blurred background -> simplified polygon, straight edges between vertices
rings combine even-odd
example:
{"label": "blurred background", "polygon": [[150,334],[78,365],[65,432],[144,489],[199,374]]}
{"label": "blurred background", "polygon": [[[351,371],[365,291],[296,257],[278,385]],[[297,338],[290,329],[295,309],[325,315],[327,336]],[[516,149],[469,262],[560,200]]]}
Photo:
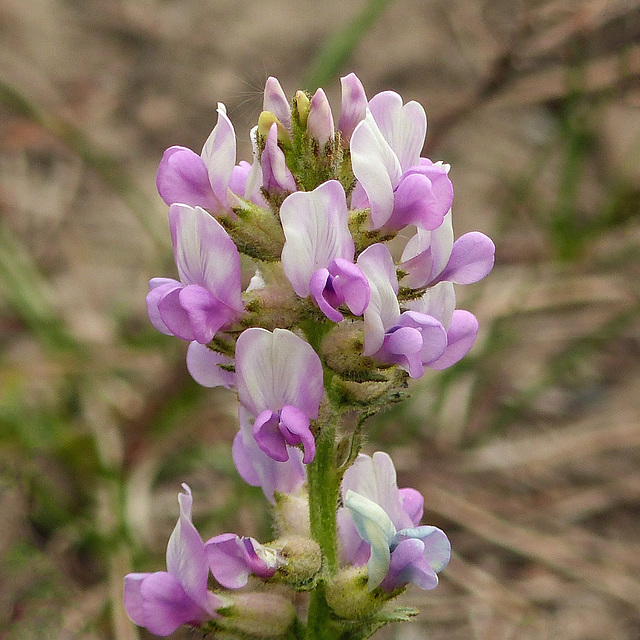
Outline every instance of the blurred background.
{"label": "blurred background", "polygon": [[0,636],[5,640],[55,639],[126,640],[151,637],[128,622],[120,601],[124,573],[163,569],[166,542],[176,520],[179,485],[188,481],[195,495],[195,521],[204,538],[227,531],[270,539],[266,507],[261,493],[239,481],[229,449],[237,427],[233,393],[200,388],[187,376],[184,360],[186,344],[158,333],[148,323],[144,301],[149,277],[174,274],[165,206],[155,192],[155,172],[163,150],[174,143],[199,150],[215,122],[216,101],[225,102],[239,138],[239,158],[250,159],[248,133],[261,108],[263,81],[278,76],[287,94],[323,85],[339,111],[339,75],[356,71],[370,96],[389,88],[424,105],[430,122],[424,156],[452,164],[455,232],[481,230],[497,242],[497,265],[485,281],[459,290],[459,305],[480,317],[481,335],[469,356],[450,371],[429,373],[411,385],[412,399],[370,422],[367,451],[388,450],[399,468],[400,486],[414,485],[425,495],[425,521],[447,530],[456,554],[435,592],[408,591],[401,602],[423,610],[417,622],[381,630],[379,638],[452,640],[489,639],[637,640],[640,636],[640,58],[640,2],[629,0],[353,0],[270,0],[2,0],[0,11]]}

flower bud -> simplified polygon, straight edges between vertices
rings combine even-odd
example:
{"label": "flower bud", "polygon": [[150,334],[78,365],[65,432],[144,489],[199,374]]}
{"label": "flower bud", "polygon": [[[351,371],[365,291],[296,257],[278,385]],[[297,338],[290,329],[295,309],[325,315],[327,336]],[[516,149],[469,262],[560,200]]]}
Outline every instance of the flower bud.
{"label": "flower bud", "polygon": [[334,137],[334,128],[332,112],[329,102],[323,90],[319,88],[311,99],[307,123],[307,131],[308,135],[316,139],[322,148]]}
{"label": "flower bud", "polygon": [[277,534],[283,538],[287,538],[293,535],[310,537],[309,507],[308,496],[304,493],[300,492],[296,494],[286,494],[276,492],[275,497],[276,505],[274,511],[275,526]]}
{"label": "flower bud", "polygon": [[225,592],[226,605],[217,610],[223,617],[215,621],[216,626],[242,633],[255,638],[277,638],[284,635],[293,624],[296,614],[293,604],[287,598],[275,593],[259,592],[230,594]]}
{"label": "flower bud", "polygon": [[297,114],[299,122],[301,127],[306,127],[310,108],[310,99],[304,91],[298,91],[296,94],[294,104],[294,110]]}
{"label": "flower bud", "polygon": [[268,545],[279,550],[278,556],[282,563],[274,577],[277,580],[281,580],[294,587],[303,588],[311,583],[320,570],[321,566],[322,556],[319,545],[313,539],[300,536],[293,536],[286,538],[278,539]]}
{"label": "flower bud", "polygon": [[358,567],[352,566],[338,572],[331,582],[326,586],[326,600],[333,612],[340,618],[354,620],[368,617],[374,614],[390,599],[388,595],[380,589],[368,590],[368,575],[366,567]]}
{"label": "flower bud", "polygon": [[262,111],[258,120],[258,135],[263,138],[267,137],[274,122],[277,126],[277,139],[280,144],[289,145],[291,142],[289,134],[287,130],[274,113],[267,111]]}

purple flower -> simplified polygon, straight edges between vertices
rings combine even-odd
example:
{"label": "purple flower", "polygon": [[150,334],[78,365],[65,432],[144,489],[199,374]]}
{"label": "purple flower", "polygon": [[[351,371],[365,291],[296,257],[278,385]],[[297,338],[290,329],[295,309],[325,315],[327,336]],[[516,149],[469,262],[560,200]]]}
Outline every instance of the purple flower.
{"label": "purple flower", "polygon": [[193,341],[189,346],[186,359],[187,369],[194,380],[199,384],[205,387],[212,388],[218,386],[222,386],[228,389],[235,389],[235,373],[221,367],[225,365],[233,365],[233,360],[227,356],[211,350],[205,345]]}
{"label": "purple flower", "polygon": [[290,458],[290,447],[301,445],[304,451],[303,461],[306,465],[313,460],[315,453],[315,441],[310,429],[310,420],[318,417],[319,406],[324,393],[322,365],[318,356],[309,344],[288,330],[275,329],[273,333],[261,328],[251,328],[244,331],[236,342],[236,378],[239,402],[254,418],[253,435],[260,449],[275,461],[284,462]]}
{"label": "purple flower", "polygon": [[442,223],[444,216],[450,208],[453,200],[453,188],[448,176],[448,167],[419,157],[426,134],[426,118],[423,108],[417,102],[412,101],[403,106],[401,97],[394,92],[388,91],[376,95],[369,103],[367,115],[356,127],[352,134],[350,147],[353,172],[358,182],[352,198],[352,208],[370,208],[372,229],[398,230],[412,224],[425,229],[435,229]]}
{"label": "purple flower", "polygon": [[438,581],[436,573],[445,567],[450,558],[450,544],[445,534],[435,527],[419,526],[423,508],[423,497],[413,489],[398,489],[395,469],[390,457],[381,451],[371,457],[360,454],[352,466],[345,472],[342,483],[342,493],[344,506],[339,509],[337,516],[340,536],[347,561],[357,565],[367,564],[369,590],[380,586],[387,593],[412,583],[424,589],[434,589]]}
{"label": "purple flower", "polygon": [[437,360],[444,353],[447,343],[446,332],[440,321],[432,316],[421,312],[409,310],[401,313],[397,297],[398,282],[394,264],[388,248],[380,243],[369,246],[358,258],[357,264],[369,281],[371,295],[369,304],[364,313],[365,331],[364,353],[373,357],[382,363],[397,364],[408,372],[411,377],[416,378],[423,375],[425,366]]}
{"label": "purple flower", "polygon": [[479,232],[466,233],[454,242],[451,211],[449,211],[440,227],[432,231],[421,229],[410,239],[404,249],[399,267],[407,274],[402,283],[412,288],[419,288],[445,281],[461,284],[475,283],[485,277],[491,270],[494,263],[495,247],[490,238]]}
{"label": "purple flower", "polygon": [[155,278],[150,281],[147,302],[148,313],[153,326],[163,333],[203,344],[209,343],[219,329],[234,322],[243,312],[243,304],[241,296],[240,261],[238,250],[228,234],[214,218],[200,207],[195,208],[182,204],[174,204],[170,206],[169,219],[176,263],[180,281],[168,278]]}
{"label": "purple flower", "polygon": [[227,212],[227,192],[234,167],[236,154],[236,142],[234,128],[226,114],[226,108],[222,103],[218,103],[218,121],[204,145],[200,156],[185,147],[173,146],[166,150],[159,166],[156,181],[159,194],[168,205],[179,203],[207,208],[215,213]]}
{"label": "purple flower", "polygon": [[207,584],[209,570],[202,539],[192,523],[192,498],[190,488],[183,483],[184,493],[179,494],[180,516],[168,543],[166,555],[167,571],[151,573],[132,573],[124,577],[124,605],[129,616],[137,625],[145,627],[153,634],[166,637],[183,624],[200,625],[208,619],[217,617],[216,611],[223,603],[216,595],[208,591]]}
{"label": "purple flower", "polygon": [[302,297],[311,296],[326,316],[334,322],[340,322],[344,316],[336,309],[344,303],[354,315],[361,315],[369,303],[369,284],[361,269],[352,263],[355,252],[354,243],[348,228],[348,213],[344,189],[338,181],[332,180],[324,183],[311,192],[296,192],[287,197],[280,208],[280,216],[285,236],[285,243],[281,255],[283,269],[296,294]]}
{"label": "purple flower", "polygon": [[248,537],[240,537],[235,534],[228,533],[213,537],[205,543],[204,550],[213,576],[222,586],[232,589],[237,589],[246,585],[251,574],[267,580],[273,576],[282,562],[275,550],[265,547],[252,538]]}

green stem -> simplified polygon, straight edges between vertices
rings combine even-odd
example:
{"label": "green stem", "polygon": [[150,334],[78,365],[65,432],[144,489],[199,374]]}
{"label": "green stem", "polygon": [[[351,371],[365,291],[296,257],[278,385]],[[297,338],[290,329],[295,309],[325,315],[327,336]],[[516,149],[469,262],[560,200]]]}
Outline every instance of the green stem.
{"label": "green stem", "polygon": [[335,415],[331,415],[328,420],[322,422],[316,441],[316,454],[314,460],[307,466],[308,478],[311,534],[323,552],[323,574],[316,588],[311,595],[307,626],[307,640],[330,640],[333,636],[330,626],[331,613],[325,598],[325,583],[336,571],[338,566],[336,513],[339,487],[335,456]]}

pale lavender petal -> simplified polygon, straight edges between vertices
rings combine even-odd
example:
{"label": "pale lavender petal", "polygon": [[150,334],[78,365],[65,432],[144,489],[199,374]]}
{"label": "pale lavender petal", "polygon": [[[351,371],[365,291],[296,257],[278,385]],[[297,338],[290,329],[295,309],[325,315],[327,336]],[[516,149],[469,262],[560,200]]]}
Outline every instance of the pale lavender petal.
{"label": "pale lavender petal", "polygon": [[394,205],[392,214],[384,225],[384,229],[399,230],[409,225],[414,225],[426,229],[434,229],[442,224],[444,214],[440,210],[438,201],[433,193],[431,181],[425,176],[418,174],[408,174],[402,178],[394,194]]}
{"label": "pale lavender petal", "polygon": [[149,293],[147,294],[146,301],[148,315],[153,326],[159,331],[167,335],[173,335],[172,331],[169,329],[162,319],[158,306],[165,296],[174,291],[179,291],[182,287],[181,283],[175,280],[167,278],[152,278],[149,283]]}
{"label": "pale lavender petal", "polygon": [[208,344],[213,338],[218,330],[226,324],[231,322],[237,316],[237,312],[223,304],[211,293],[206,289],[198,285],[190,285],[181,289],[179,293],[180,304],[187,314],[193,331],[194,339],[201,344]]}
{"label": "pale lavender petal", "polygon": [[[417,526],[422,518],[424,510],[424,498],[418,491],[412,488],[401,488],[399,492],[402,505],[402,508],[411,521],[414,526]],[[403,527],[394,522],[396,524],[396,528],[401,529]]]}
{"label": "pale lavender petal", "polygon": [[240,539],[236,534],[227,533],[213,537],[205,543],[205,553],[211,572],[221,586],[231,589],[237,589],[246,585],[251,571],[247,564],[243,549],[238,543]]}
{"label": "pale lavender petal", "polygon": [[285,405],[281,411],[279,428],[285,440],[288,445],[294,445],[301,444],[304,450],[303,463],[308,464],[313,461],[315,454],[315,440],[310,430],[310,421],[306,414],[295,406]]}
{"label": "pale lavender petal", "polygon": [[406,243],[399,267],[408,274],[402,283],[412,288],[420,288],[432,282],[445,269],[450,257],[454,240],[451,211],[448,211],[441,225],[432,232],[418,227],[417,233]]}
{"label": "pale lavender petal", "polygon": [[174,146],[167,149],[164,153],[158,168],[156,183],[158,192],[166,204],[182,203],[194,206],[200,206],[210,209],[215,209],[219,208],[219,203],[212,190],[210,185],[206,167],[201,157],[186,147]]}
{"label": "pale lavender petal", "polygon": [[355,253],[354,243],[348,228],[348,213],[345,194],[342,186],[336,179],[324,183],[312,191],[291,193],[284,201],[280,209],[280,216],[285,236],[285,242],[281,256],[283,269],[296,294],[302,297],[309,295],[309,283],[312,276],[318,269],[327,268],[333,259],[342,258],[352,262]]}
{"label": "pale lavender petal", "polygon": [[362,566],[366,564],[370,556],[371,547],[366,541],[362,539],[355,525],[349,509],[342,507],[337,510],[337,524],[343,551],[346,561],[351,564],[358,566]]}
{"label": "pale lavender petal", "polygon": [[184,493],[179,494],[180,516],[169,540],[166,553],[167,571],[178,579],[185,592],[191,599],[202,607],[206,607],[208,595],[207,586],[208,570],[205,559],[203,541],[192,522],[192,498],[191,491],[187,484],[183,484]]}
{"label": "pale lavender petal", "polygon": [[233,360],[229,357],[213,351],[206,346],[195,341],[192,341],[188,347],[186,359],[187,369],[194,380],[202,386],[210,388],[220,386],[230,389],[235,388],[235,373],[226,369],[222,369],[220,365],[233,365]]}
{"label": "pale lavender petal", "polygon": [[331,275],[338,283],[333,285],[338,286],[345,303],[351,312],[357,316],[362,315],[368,306],[370,298],[370,290],[369,283],[366,277],[358,266],[347,260],[341,258],[337,258],[329,264],[329,271]]}
{"label": "pale lavender petal", "polygon": [[167,636],[184,624],[193,624],[199,626],[210,616],[201,606],[189,597],[176,577],[170,573],[164,572],[157,572],[148,576],[140,582],[140,595],[144,616],[144,621],[142,625],[155,635],[162,636]]}
{"label": "pale lavender petal", "polygon": [[365,119],[358,124],[353,133],[350,144],[352,167],[355,176],[366,193],[371,210],[371,221],[373,229],[379,229],[385,224],[393,212],[394,200],[394,190],[401,178],[402,172],[397,156],[382,135],[371,113],[367,113]]}
{"label": "pale lavender petal", "polygon": [[420,352],[420,357],[423,364],[429,364],[441,356],[444,352],[447,346],[447,334],[443,326],[437,319],[432,316],[409,310],[404,312],[399,319],[399,326],[412,327],[420,331],[423,342],[422,348]]}
{"label": "pale lavender petal", "polygon": [[402,540],[419,538],[424,544],[424,557],[433,571],[439,572],[446,567],[450,560],[451,554],[451,545],[445,533],[437,527],[431,526],[422,526],[411,529],[397,531],[396,540],[400,545]]}
{"label": "pale lavender petal", "polygon": [[432,316],[440,322],[447,331],[450,327],[456,303],[456,297],[453,283],[449,282],[442,282],[430,287],[420,298],[407,302],[406,307],[410,310],[419,312],[426,315]]}
{"label": "pale lavender petal", "polygon": [[124,581],[124,603],[125,609],[130,619],[139,626],[145,626],[146,618],[144,609],[144,605],[140,591],[141,583],[152,573],[130,573],[125,576]]}
{"label": "pale lavender petal", "polygon": [[167,287],[167,290],[158,301],[157,306],[158,312],[162,321],[172,335],[187,341],[192,341],[197,338],[191,324],[189,316],[180,303],[180,294],[183,288],[181,285],[180,287],[172,288]]}
{"label": "pale lavender petal", "polygon": [[385,334],[382,347],[372,356],[381,362],[389,364],[396,364],[408,372],[411,378],[420,378],[424,373],[424,367],[421,360],[421,350],[423,346],[423,339],[421,333],[418,329],[411,327],[399,327]]}
{"label": "pale lavender petal", "polygon": [[365,331],[365,344],[364,351],[365,355],[371,355],[381,348],[386,330],[394,326],[400,315],[400,309],[396,295],[398,290],[398,281],[392,256],[386,245],[378,243],[370,246],[361,253],[357,261],[357,265],[369,281],[370,291],[370,298],[369,303],[364,313]]}
{"label": "pale lavender petal", "polygon": [[265,409],[256,418],[253,427],[253,435],[259,447],[264,453],[277,462],[286,462],[289,458],[287,444],[278,427],[280,422],[279,416],[271,410]]}
{"label": "pale lavender petal", "polygon": [[[234,439],[232,447],[232,452],[234,463],[238,472],[245,482],[252,486],[261,486],[261,480],[252,459],[250,452],[245,445],[242,432],[239,430]],[[255,440],[252,439],[255,445]]]}
{"label": "pale lavender petal", "polygon": [[446,280],[459,284],[469,284],[477,282],[486,276],[493,267],[495,255],[495,245],[489,237],[479,232],[469,232],[460,237],[453,245],[449,261],[447,265],[438,278],[439,282]]}
{"label": "pale lavender petal", "polygon": [[328,318],[334,322],[341,322],[345,317],[336,309],[344,301],[334,289],[332,285],[332,278],[327,268],[322,268],[313,273],[309,282],[310,295],[320,309]]}
{"label": "pale lavender petal", "polygon": [[199,207],[194,208],[179,204],[175,204],[170,207],[169,219],[176,263],[181,282],[186,285],[200,285],[212,293],[218,300],[239,313],[243,311],[241,292],[241,273],[239,253],[233,241],[215,218]]}
{"label": "pale lavender petal", "polygon": [[434,211],[441,217],[444,217],[451,208],[454,195],[453,185],[449,177],[449,165],[438,162],[434,164],[431,160],[424,158],[420,158],[419,164],[411,167],[405,172],[404,176],[415,175],[421,175],[429,179],[431,183],[432,192],[437,204]]}
{"label": "pale lavender petal", "polygon": [[291,108],[288,100],[278,80],[274,77],[270,77],[266,80],[263,101],[263,110],[274,113],[278,119],[287,129],[291,130]]}
{"label": "pale lavender petal", "polygon": [[351,73],[341,79],[342,96],[341,101],[341,109],[338,128],[341,132],[343,141],[349,142],[352,134],[358,123],[364,119],[366,115],[367,101],[366,94],[363,85],[354,73]]}
{"label": "pale lavender petal", "polygon": [[390,91],[385,91],[374,96],[369,102],[369,108],[382,134],[393,150],[398,158],[403,172],[412,166],[417,164],[425,140],[427,125],[426,116],[423,108],[419,103],[412,101],[403,106],[402,99],[397,93]]}
{"label": "pale lavender petal", "polygon": [[252,434],[252,428],[248,421],[247,411],[243,407],[239,407],[239,414],[241,429],[235,437],[233,445],[233,458],[237,469],[242,478],[249,484],[253,486],[260,486],[268,500],[275,503],[274,492],[290,494],[298,490],[306,480],[306,472],[302,460],[302,452],[292,447],[289,452],[289,459],[285,462],[277,462],[265,454],[258,446]]}
{"label": "pale lavender petal", "polygon": [[403,541],[395,548],[391,554],[389,568],[387,575],[380,585],[382,589],[388,592],[412,583],[425,590],[430,590],[436,587],[438,583],[438,577],[426,560],[424,554],[424,543],[417,539],[408,539]]}
{"label": "pale lavender petal", "polygon": [[226,114],[226,108],[222,103],[218,103],[217,109],[218,117],[217,123],[208,138],[203,147],[201,155],[208,172],[209,182],[214,193],[220,203],[226,203],[226,195],[236,158],[236,139],[233,126]]}
{"label": "pale lavender petal", "polygon": [[293,175],[287,166],[283,151],[278,147],[277,132],[277,125],[275,122],[271,127],[267,137],[265,147],[261,155],[262,180],[264,189],[268,192],[280,193],[295,192],[297,188]]}
{"label": "pale lavender petal", "polygon": [[447,332],[447,346],[442,356],[434,361],[426,364],[432,369],[441,370],[453,365],[466,355],[473,345],[477,336],[478,328],[478,321],[472,313],[464,310],[454,310],[451,324]]}
{"label": "pale lavender petal", "polygon": [[273,333],[261,328],[251,328],[244,331],[238,339],[236,346],[236,371],[239,401],[255,416],[267,409],[278,411],[287,404],[298,407],[311,419],[317,419],[319,405],[324,393],[322,365],[318,356],[309,344],[288,330],[275,329]]}
{"label": "pale lavender petal", "polygon": [[239,164],[233,167],[228,187],[233,193],[245,198],[247,180],[251,171],[252,165],[246,161],[239,161]]}
{"label": "pale lavender petal", "polygon": [[318,88],[311,100],[309,112],[307,120],[307,134],[318,140],[321,148],[334,137],[334,126],[331,108],[328,100],[323,90]]}

